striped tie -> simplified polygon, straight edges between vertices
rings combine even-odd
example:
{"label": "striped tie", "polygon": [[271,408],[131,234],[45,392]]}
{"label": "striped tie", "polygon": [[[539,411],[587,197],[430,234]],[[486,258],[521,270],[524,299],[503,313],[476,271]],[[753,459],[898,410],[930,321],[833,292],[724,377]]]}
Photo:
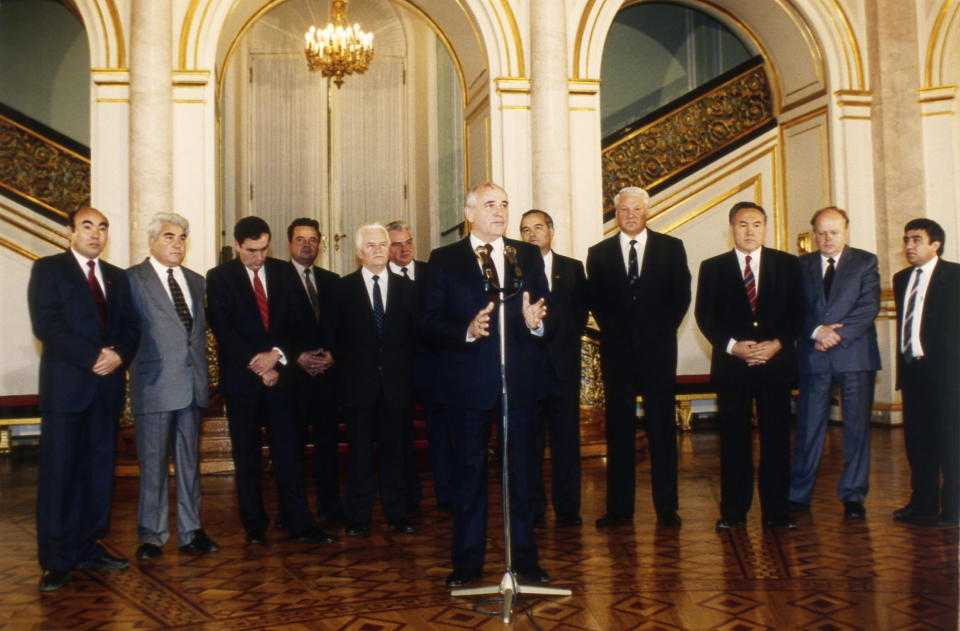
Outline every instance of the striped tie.
{"label": "striped tie", "polygon": [[750,303],[751,312],[756,315],[757,301],[757,295],[755,279],[750,263],[751,263],[751,256],[747,255],[745,258],[746,264],[744,269],[743,278],[746,293]]}
{"label": "striped tie", "polygon": [[914,358],[912,346],[913,322],[919,283],[922,269],[917,268],[915,277],[908,296],[903,328],[902,352],[908,361]]}

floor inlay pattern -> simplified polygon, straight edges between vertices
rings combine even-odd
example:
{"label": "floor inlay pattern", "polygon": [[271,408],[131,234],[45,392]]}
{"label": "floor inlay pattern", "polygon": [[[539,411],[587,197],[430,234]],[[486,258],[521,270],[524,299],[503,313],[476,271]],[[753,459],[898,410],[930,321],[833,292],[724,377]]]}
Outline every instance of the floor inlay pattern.
{"label": "floor inlay pattern", "polygon": [[[718,534],[719,464],[717,434],[704,429],[680,436],[680,513],[685,523],[679,531],[657,528],[649,498],[649,461],[638,464],[637,513],[633,525],[598,532],[593,523],[605,510],[604,460],[597,458],[583,460],[583,528],[554,527],[552,511],[537,533],[541,562],[557,586],[572,588],[572,598],[522,596],[539,628],[553,631],[690,630],[737,631],[801,629],[807,631],[958,630],[958,531],[898,524],[890,516],[908,498],[909,476],[899,429],[873,429],[873,467],[866,521],[846,521],[834,491],[842,462],[839,427],[831,427],[811,513],[798,515],[796,531],[771,531],[762,527],[756,505],[744,529]],[[314,546],[285,541],[285,534],[270,529],[268,546],[246,546],[238,520],[232,476],[204,476],[203,521],[209,535],[221,545],[221,551],[200,557],[178,551],[174,532],[162,555],[150,561],[135,561],[138,480],[117,478],[108,550],[132,560],[130,569],[119,571],[73,571],[68,587],[51,594],[39,594],[34,515],[37,464],[35,451],[21,448],[0,460],[0,533],[4,558],[0,566],[0,627],[15,629],[166,629],[203,630],[306,629],[345,631],[536,629],[526,612],[516,609],[509,625],[479,609],[496,609],[481,598],[452,598],[443,583],[449,566],[450,515],[435,506],[429,474],[424,474],[424,497],[413,536],[389,532],[378,509],[368,537],[341,537],[334,545]],[[491,470],[490,536],[483,584],[498,584],[503,572],[498,475]],[[271,514],[276,512],[273,481],[264,481]]]}

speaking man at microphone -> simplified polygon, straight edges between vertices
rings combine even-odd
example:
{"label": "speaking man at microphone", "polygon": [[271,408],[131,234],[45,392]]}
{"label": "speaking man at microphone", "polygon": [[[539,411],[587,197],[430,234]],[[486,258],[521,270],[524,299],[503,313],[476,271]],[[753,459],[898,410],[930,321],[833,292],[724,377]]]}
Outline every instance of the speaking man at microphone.
{"label": "speaking man at microphone", "polygon": [[449,587],[464,586],[481,578],[485,556],[487,512],[487,450],[491,418],[499,418],[501,403],[500,337],[497,307],[501,303],[496,288],[505,288],[506,378],[508,397],[511,553],[514,572],[526,583],[546,583],[550,578],[539,565],[533,534],[532,482],[529,478],[527,461],[531,451],[537,401],[541,393],[545,356],[542,340],[549,324],[544,298],[547,294],[542,258],[536,246],[503,237],[508,219],[508,194],[497,184],[485,183],[474,187],[466,196],[464,213],[472,231],[465,239],[432,251],[429,264],[432,271],[427,285],[421,322],[424,333],[438,348],[437,402],[445,406],[454,452],[454,529],[452,547],[453,571],[446,580]]}

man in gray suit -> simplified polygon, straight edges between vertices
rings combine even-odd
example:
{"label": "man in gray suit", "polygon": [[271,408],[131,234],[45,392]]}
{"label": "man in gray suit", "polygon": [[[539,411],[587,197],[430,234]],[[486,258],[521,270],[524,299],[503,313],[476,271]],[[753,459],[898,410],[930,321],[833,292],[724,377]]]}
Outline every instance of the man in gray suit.
{"label": "man in gray suit", "polygon": [[142,333],[139,347],[129,369],[131,408],[136,422],[136,444],[141,475],[138,520],[138,559],[150,559],[162,553],[161,549],[170,536],[168,498],[168,462],[172,444],[176,477],[178,542],[181,549],[201,553],[216,551],[219,547],[206,534],[200,523],[200,488],[198,454],[198,439],[202,412],[209,403],[208,364],[206,357],[204,296],[206,282],[202,276],[180,265],[185,257],[189,222],[176,213],[157,213],[147,229],[151,256],[127,270],[134,306],[139,317]]}
{"label": "man in gray suit", "polygon": [[811,221],[819,251],[800,257],[805,313],[798,346],[800,380],[799,384],[798,415],[789,498],[791,511],[804,511],[809,508],[823,446],[834,386],[840,386],[843,418],[843,447],[844,465],[837,491],[847,519],[863,519],[865,515],[864,502],[868,489],[870,454],[869,444],[875,373],[881,366],[874,320],[879,312],[880,300],[878,262],[875,254],[847,246],[849,221],[845,212],[835,206],[817,210]]}

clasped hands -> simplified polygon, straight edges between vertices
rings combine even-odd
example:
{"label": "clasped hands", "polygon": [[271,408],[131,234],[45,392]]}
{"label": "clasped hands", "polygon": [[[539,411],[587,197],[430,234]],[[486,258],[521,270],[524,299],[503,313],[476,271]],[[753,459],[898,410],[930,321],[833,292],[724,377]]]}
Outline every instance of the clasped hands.
{"label": "clasped hands", "polygon": [[746,362],[750,366],[756,366],[763,365],[781,349],[782,345],[778,339],[768,340],[769,341],[758,342],[750,340],[745,340],[736,342],[731,349],[731,354]]}
{"label": "clasped hands", "polygon": [[[529,292],[522,292],[522,311],[525,322],[529,329],[534,331],[540,328],[547,313],[547,307],[543,298],[534,303],[530,302]],[[473,339],[489,336],[490,315],[495,307],[492,301],[475,315],[468,328],[468,336]]]}
{"label": "clasped hands", "polygon": [[824,352],[832,348],[841,342],[842,338],[836,331],[836,329],[842,328],[844,324],[838,323],[819,326],[814,336],[815,343],[814,347],[818,351]]}
{"label": "clasped hands", "polygon": [[333,357],[329,352],[322,348],[311,351],[305,351],[301,353],[297,359],[298,364],[309,376],[315,376],[324,372],[332,366],[334,362]]}
{"label": "clasped hands", "polygon": [[91,369],[93,373],[99,376],[106,376],[111,374],[121,366],[122,360],[116,351],[111,347],[105,347],[101,349],[95,362]]}
{"label": "clasped hands", "polygon": [[279,374],[275,367],[280,358],[280,353],[275,349],[262,352],[254,356],[248,364],[248,368],[258,375],[266,386],[271,387],[276,385],[279,378]]}

